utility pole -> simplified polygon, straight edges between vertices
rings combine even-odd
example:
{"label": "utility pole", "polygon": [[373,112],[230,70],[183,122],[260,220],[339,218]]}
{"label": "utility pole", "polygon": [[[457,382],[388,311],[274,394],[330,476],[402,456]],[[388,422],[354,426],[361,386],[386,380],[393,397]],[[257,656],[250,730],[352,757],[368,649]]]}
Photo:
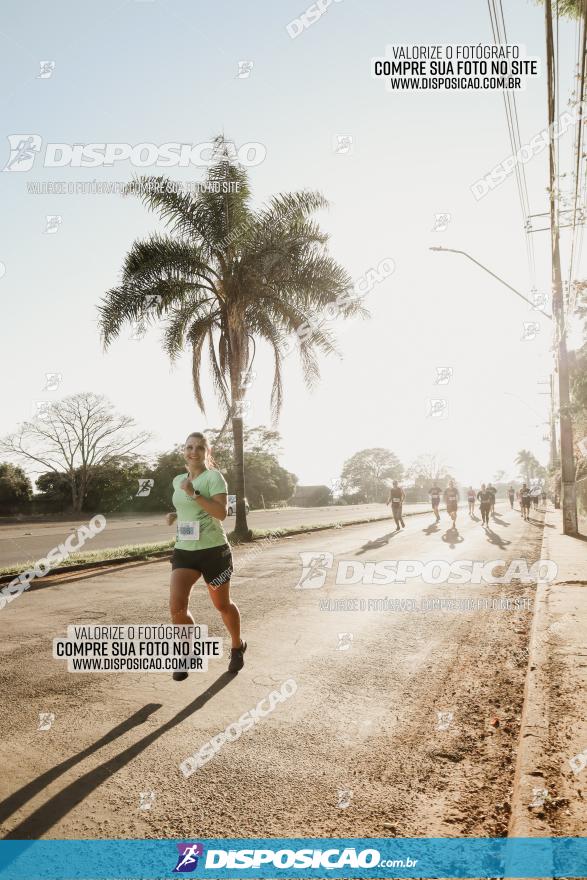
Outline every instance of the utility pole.
{"label": "utility pole", "polygon": [[554,345],[557,357],[560,438],[561,480],[561,503],[563,514],[563,532],[567,535],[576,535],[578,531],[572,422],[570,412],[569,372],[566,340],[565,313],[562,284],[557,207],[555,143],[552,133],[555,120],[555,92],[554,47],[551,0],[545,0],[546,51],[547,59],[548,125],[551,132],[549,146],[549,178],[553,301],[552,306],[555,334]]}

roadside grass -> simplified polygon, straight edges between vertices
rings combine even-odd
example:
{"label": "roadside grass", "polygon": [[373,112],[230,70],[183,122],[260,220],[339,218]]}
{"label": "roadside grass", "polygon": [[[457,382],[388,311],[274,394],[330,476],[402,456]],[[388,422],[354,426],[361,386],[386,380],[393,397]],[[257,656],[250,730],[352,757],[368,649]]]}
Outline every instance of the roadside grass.
{"label": "roadside grass", "polygon": [[[66,557],[57,567],[62,570],[71,565],[87,564],[112,560],[125,559],[130,557],[139,559],[146,558],[155,553],[171,550],[173,546],[173,540],[155,543],[145,544],[133,544],[116,547],[84,552],[75,552]],[[20,573],[34,566],[37,560],[30,560],[21,563],[0,567],[0,576]]]}
{"label": "roadside grass", "polygon": [[[73,552],[56,567],[63,571],[72,566],[102,562],[132,559],[147,559],[152,555],[172,550],[175,541],[171,541],[143,544],[130,544],[116,547],[84,552]],[[270,537],[279,538],[328,529],[338,529],[348,525],[353,525],[372,522],[390,518],[389,515],[381,517],[371,517],[367,519],[357,519],[341,522],[335,521],[327,523],[301,524],[291,528],[259,529],[252,529],[252,541],[262,540]],[[18,574],[34,567],[37,560],[30,559],[25,562],[0,567],[0,577]],[[232,531],[226,536],[233,547],[245,546],[251,542],[237,542]]]}

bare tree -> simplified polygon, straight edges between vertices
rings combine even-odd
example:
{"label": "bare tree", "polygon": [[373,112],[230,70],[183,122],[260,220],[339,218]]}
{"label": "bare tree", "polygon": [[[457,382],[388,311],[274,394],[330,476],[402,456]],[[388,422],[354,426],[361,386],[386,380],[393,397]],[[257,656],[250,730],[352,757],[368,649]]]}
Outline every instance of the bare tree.
{"label": "bare tree", "polygon": [[151,436],[148,432],[136,431],[133,418],[115,412],[112,404],[103,396],[87,392],[76,394],[46,406],[34,421],[27,421],[20,425],[16,432],[0,440],[0,450],[23,461],[36,464],[47,470],[65,475],[71,489],[73,512],[80,512],[88,489],[97,468],[116,458],[131,454]]}
{"label": "bare tree", "polygon": [[422,454],[416,458],[408,468],[407,475],[415,481],[430,482],[434,482],[443,481],[450,478],[450,466],[433,454]]}

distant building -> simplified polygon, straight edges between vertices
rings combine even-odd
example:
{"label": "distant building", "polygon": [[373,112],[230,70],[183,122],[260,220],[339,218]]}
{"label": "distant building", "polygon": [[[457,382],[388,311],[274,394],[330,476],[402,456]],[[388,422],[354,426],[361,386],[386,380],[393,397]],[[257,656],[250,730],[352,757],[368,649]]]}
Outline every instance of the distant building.
{"label": "distant building", "polygon": [[310,486],[296,485],[294,493],[289,500],[287,504],[300,507],[309,507],[326,506],[332,502],[332,496],[331,489],[325,485],[314,485]]}

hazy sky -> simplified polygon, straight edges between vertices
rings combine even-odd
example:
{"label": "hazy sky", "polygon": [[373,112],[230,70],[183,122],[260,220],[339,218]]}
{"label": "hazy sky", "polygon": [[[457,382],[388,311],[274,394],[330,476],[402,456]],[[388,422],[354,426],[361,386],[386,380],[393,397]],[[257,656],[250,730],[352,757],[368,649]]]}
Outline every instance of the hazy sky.
{"label": "hazy sky", "polygon": [[[371,57],[384,55],[386,43],[492,43],[487,5],[479,0],[452,0],[451,4],[348,0],[333,3],[319,20],[292,40],[285,26],[306,9],[304,1],[209,4],[184,0],[106,0],[97,6],[72,2],[13,4],[5,9],[0,35],[1,63],[2,168],[10,157],[8,134],[39,134],[45,143],[203,143],[222,131],[238,145],[251,141],[266,145],[266,159],[249,172],[258,205],[275,192],[305,188],[320,189],[332,204],[319,220],[331,235],[331,252],[356,279],[388,257],[395,261],[396,271],[373,289],[365,300],[371,319],[335,326],[343,359],[323,358],[321,383],[310,393],[305,388],[295,353],[285,361],[285,404],[278,427],[283,436],[283,463],[305,483],[326,483],[339,476],[344,460],[364,447],[383,446],[393,450],[406,465],[421,453],[438,453],[462,482],[478,484],[501,468],[513,475],[516,451],[528,447],[546,464],[548,399],[538,381],[550,375],[552,324],[463,257],[429,252],[431,244],[463,249],[529,296],[530,284],[521,212],[513,176],[477,203],[470,185],[511,153],[501,92],[390,92],[370,75]],[[157,329],[140,342],[129,339],[130,330],[104,354],[98,338],[96,305],[105,291],[117,284],[123,259],[133,241],[163,226],[137,199],[108,195],[39,195],[26,192],[30,181],[129,180],[136,171],[192,180],[202,179],[205,169],[134,169],[127,160],[109,168],[43,168],[39,157],[31,172],[1,172],[0,260],[6,268],[0,286],[3,307],[2,434],[33,414],[36,402],[87,390],[98,391],[156,435],[149,451],[167,450],[192,430],[218,426],[222,420],[206,379],[207,416],[199,414],[192,395],[189,354],[172,369],[160,348]],[[504,9],[509,41],[524,43],[528,55],[544,57],[543,8],[532,3],[507,1]],[[541,75],[517,95],[522,143],[546,127],[545,64]],[[261,347],[250,392],[250,425],[269,424],[269,358]],[[545,151],[525,165],[532,213],[547,211],[547,155]],[[568,59],[561,81],[561,109],[572,88],[575,24],[562,23],[561,54]],[[549,235],[534,234],[538,291],[550,291]],[[430,417],[428,401],[437,397],[448,401],[446,418]],[[60,372],[64,377],[57,392],[42,391],[46,372]],[[44,233],[47,214],[63,217],[56,235]],[[352,138],[352,150],[341,155],[332,148],[340,135]],[[448,386],[434,385],[439,366],[453,369]],[[523,323],[538,320],[537,338],[522,340]],[[37,78],[40,60],[56,62],[51,77]],[[452,215],[446,231],[433,231],[436,214]],[[574,130],[562,140],[562,154],[569,165]],[[254,62],[249,76],[238,78],[238,61]]]}

